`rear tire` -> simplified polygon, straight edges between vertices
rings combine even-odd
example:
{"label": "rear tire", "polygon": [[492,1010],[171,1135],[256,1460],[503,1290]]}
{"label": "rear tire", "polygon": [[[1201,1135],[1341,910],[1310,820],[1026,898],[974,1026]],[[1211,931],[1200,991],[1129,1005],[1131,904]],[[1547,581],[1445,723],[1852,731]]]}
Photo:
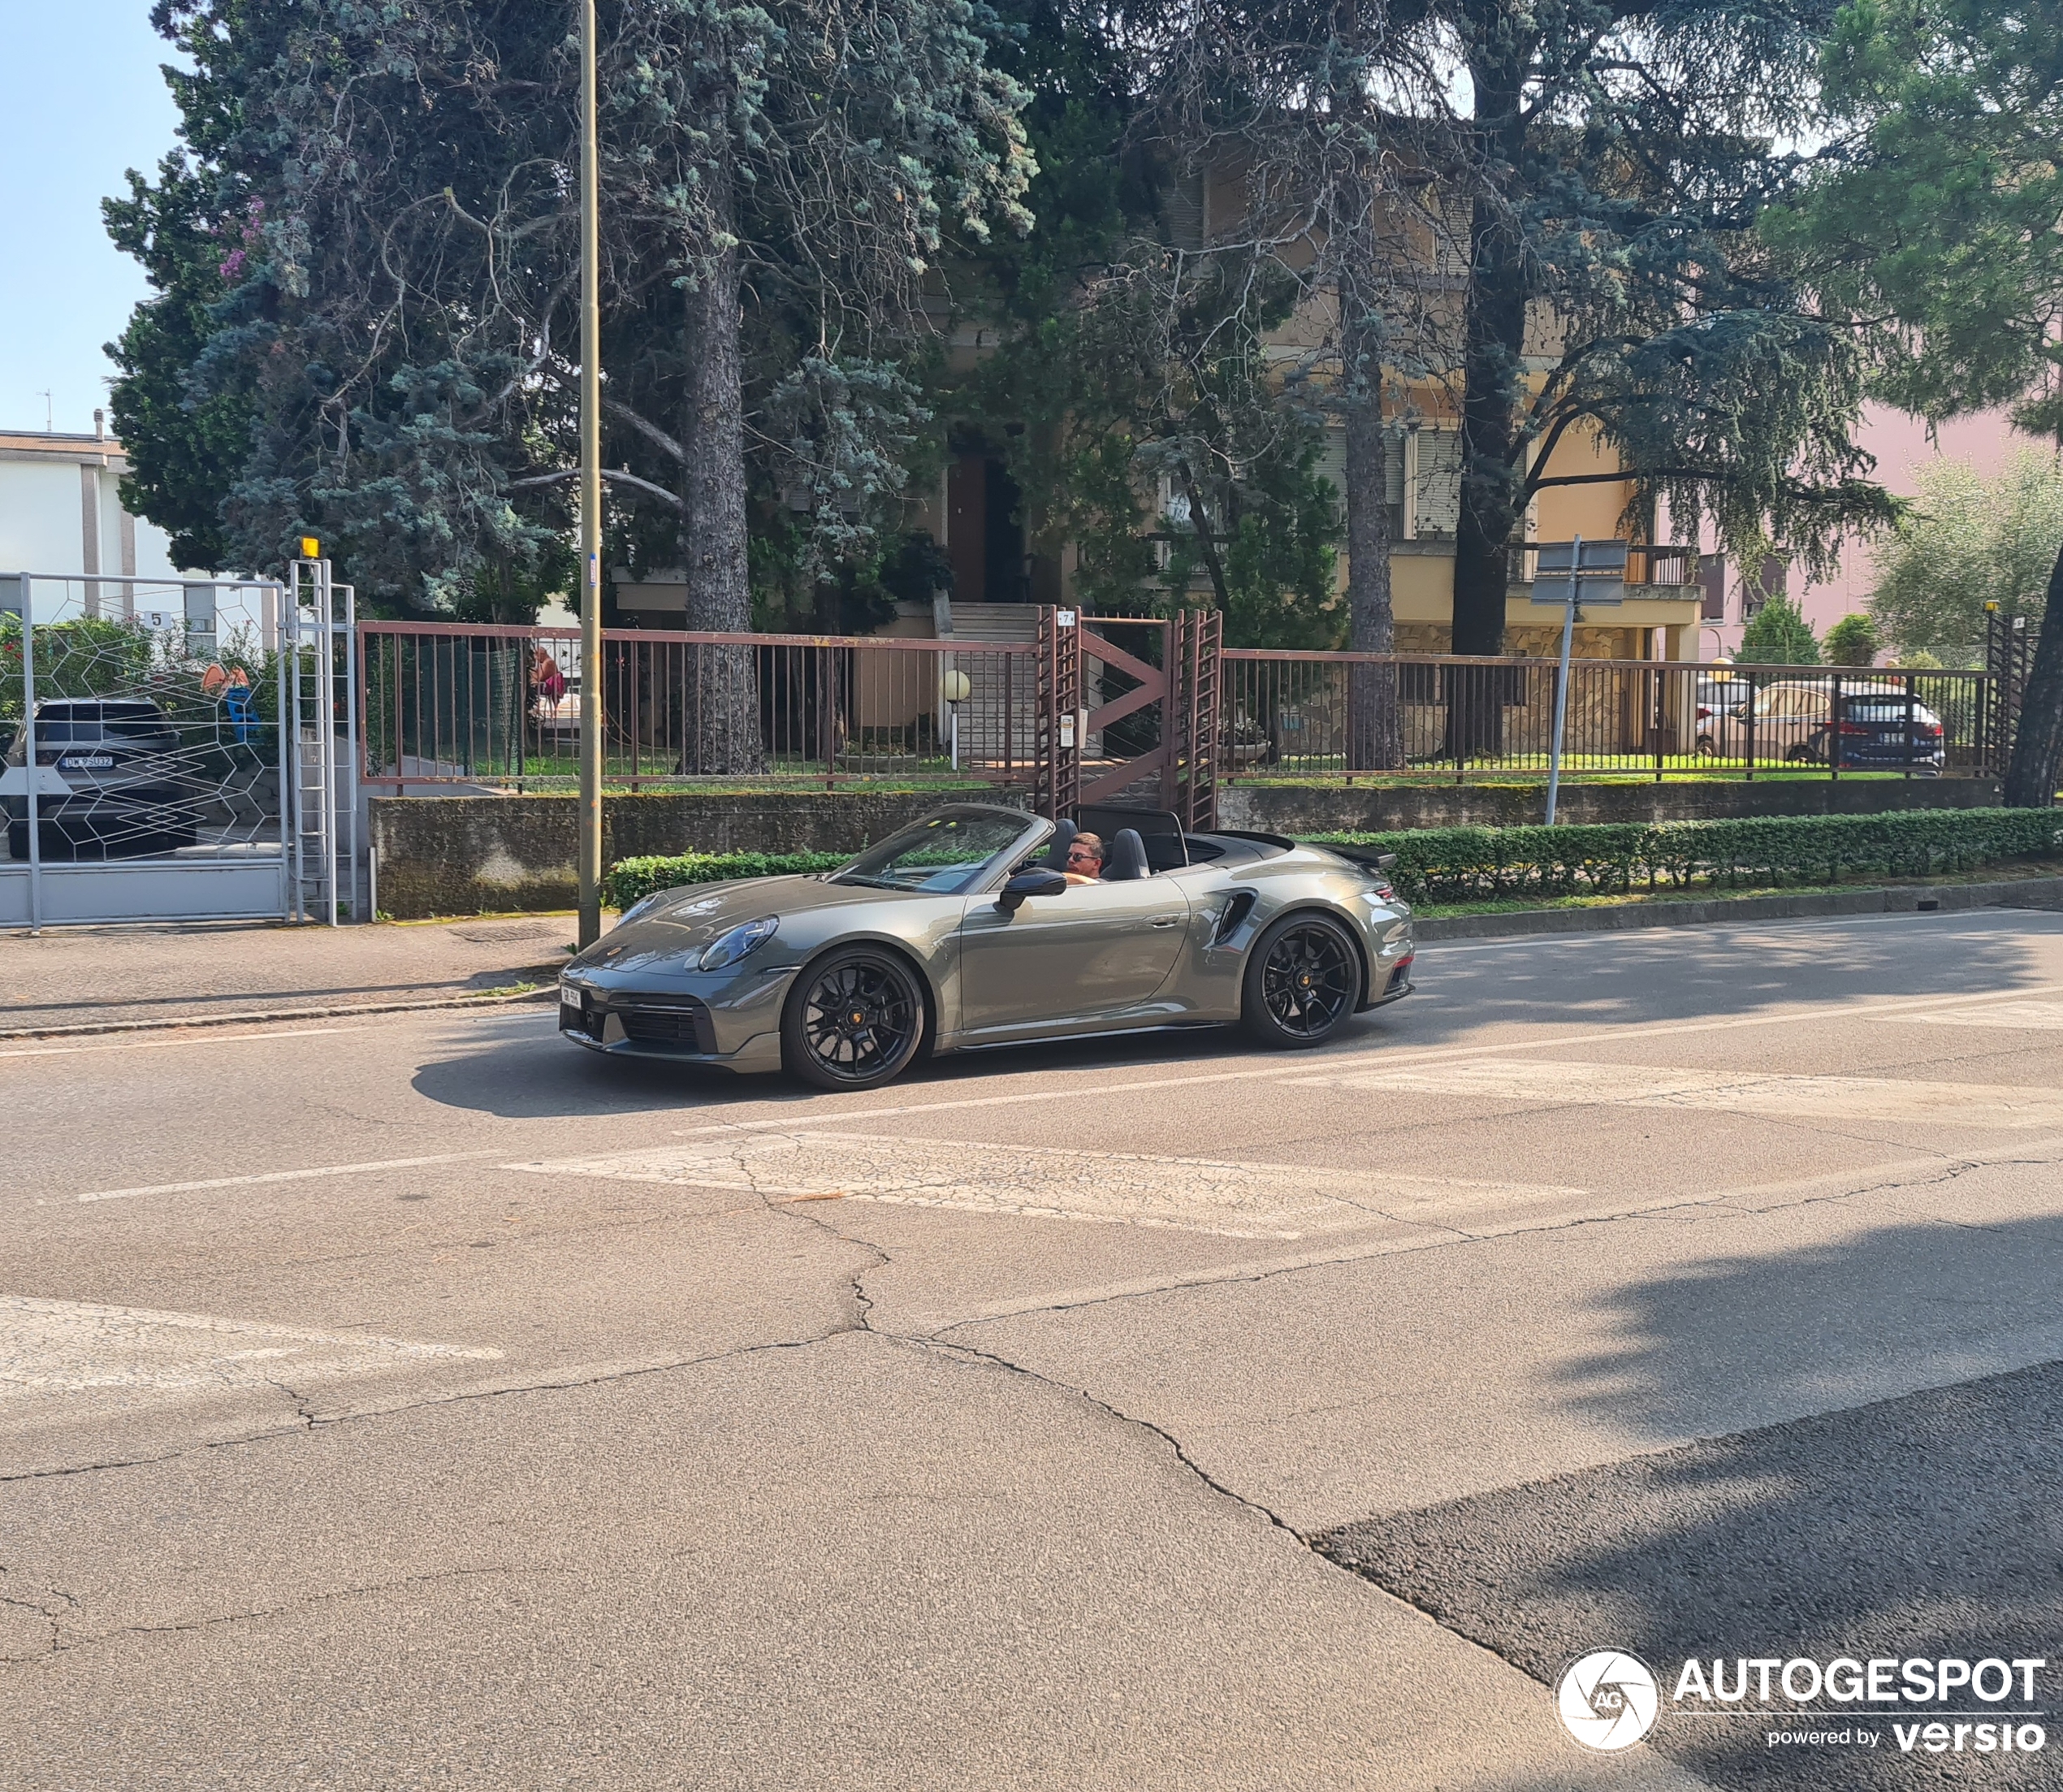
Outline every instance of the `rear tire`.
{"label": "rear tire", "polygon": [[879,1087],[901,1074],[916,1057],[927,1031],[924,993],[915,973],[898,955],[878,947],[855,946],[835,950],[805,967],[785,1004],[781,1031],[784,1066],[790,1074],[822,1089],[852,1090]]}
{"label": "rear tire", "polygon": [[1252,950],[1243,981],[1243,1024],[1250,1035],[1263,1045],[1279,1049],[1297,1049],[1319,1045],[1340,1032],[1356,1010],[1361,989],[1362,968],[1359,952],[1345,925],[1329,915],[1313,911],[1292,914],[1272,924]]}

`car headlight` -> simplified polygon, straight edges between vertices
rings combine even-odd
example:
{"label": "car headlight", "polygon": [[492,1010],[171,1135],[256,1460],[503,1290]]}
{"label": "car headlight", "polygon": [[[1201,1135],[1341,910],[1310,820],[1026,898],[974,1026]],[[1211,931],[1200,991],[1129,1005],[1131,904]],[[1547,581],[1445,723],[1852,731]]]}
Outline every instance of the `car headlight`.
{"label": "car headlight", "polygon": [[733,927],[706,947],[698,961],[699,969],[711,972],[728,967],[742,959],[776,933],[778,917],[769,916]]}

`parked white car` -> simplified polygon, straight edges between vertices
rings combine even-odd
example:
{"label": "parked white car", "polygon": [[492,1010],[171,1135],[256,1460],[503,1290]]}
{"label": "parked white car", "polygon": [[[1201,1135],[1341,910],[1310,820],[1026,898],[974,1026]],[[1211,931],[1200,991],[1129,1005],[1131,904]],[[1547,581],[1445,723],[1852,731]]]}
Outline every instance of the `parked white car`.
{"label": "parked white car", "polygon": [[1745,760],[1752,747],[1754,760],[1822,765],[1832,764],[1837,742],[1839,764],[1843,768],[1905,770],[1926,775],[1939,774],[1945,764],[1945,735],[1940,716],[1901,686],[1875,682],[1842,686],[1839,719],[1834,717],[1834,684],[1832,674],[1825,682],[1790,679],[1762,687],[1754,692],[1752,715],[1745,699],[1732,707],[1709,707],[1700,699],[1697,749],[1701,755],[1718,759]]}

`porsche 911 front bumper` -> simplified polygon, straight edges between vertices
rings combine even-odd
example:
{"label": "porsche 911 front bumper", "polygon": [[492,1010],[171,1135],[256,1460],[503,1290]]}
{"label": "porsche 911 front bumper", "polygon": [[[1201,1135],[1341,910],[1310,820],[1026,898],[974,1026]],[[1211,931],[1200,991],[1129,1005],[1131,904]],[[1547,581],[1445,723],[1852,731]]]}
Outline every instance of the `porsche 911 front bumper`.
{"label": "porsche 911 front bumper", "polygon": [[707,996],[681,990],[561,982],[559,1014],[560,1035],[588,1049],[610,1055],[659,1058],[677,1063],[706,1065],[743,1073],[774,1071],[782,1067],[778,1021],[792,971],[787,975],[733,979]]}

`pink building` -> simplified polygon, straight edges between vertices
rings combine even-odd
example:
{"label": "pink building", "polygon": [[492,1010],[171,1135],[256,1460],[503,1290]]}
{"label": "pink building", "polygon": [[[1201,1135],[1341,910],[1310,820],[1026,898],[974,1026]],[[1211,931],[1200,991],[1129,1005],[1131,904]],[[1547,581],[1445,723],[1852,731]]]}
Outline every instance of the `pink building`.
{"label": "pink building", "polygon": [[[1876,478],[1896,496],[1914,496],[1925,469],[1940,459],[1966,461],[1987,478],[1998,475],[2017,449],[2037,444],[2013,428],[2001,413],[1990,413],[1947,422],[1932,431],[1922,419],[1874,405],[1866,409],[1858,437],[1860,445],[1877,458]],[[1844,548],[1840,565],[1833,578],[1802,584],[1781,568],[1771,568],[1763,583],[1769,590],[1789,590],[1815,634],[1821,635],[1847,614],[1864,612],[1875,579],[1875,541],[1852,538]],[[1705,553],[1706,587],[1699,638],[1699,658],[1731,656],[1762,591],[1742,591],[1740,570],[1732,559]]]}

